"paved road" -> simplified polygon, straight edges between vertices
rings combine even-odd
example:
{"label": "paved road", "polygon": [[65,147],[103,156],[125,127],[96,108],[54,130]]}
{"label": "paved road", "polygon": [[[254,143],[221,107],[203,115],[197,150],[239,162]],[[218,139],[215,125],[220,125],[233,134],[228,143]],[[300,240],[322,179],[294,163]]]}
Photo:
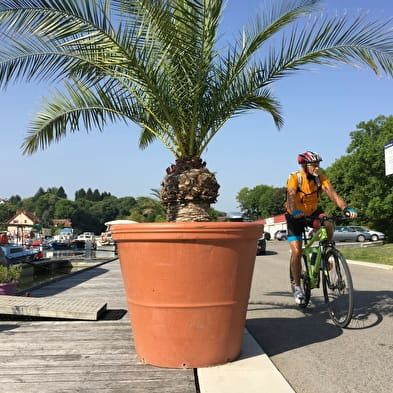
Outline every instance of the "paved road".
{"label": "paved road", "polygon": [[257,257],[249,307],[247,326],[249,330],[297,393],[393,393],[393,270],[387,270],[350,264],[355,290],[355,303],[354,318],[348,329],[340,329],[331,322],[325,308],[322,288],[312,291],[312,304],[304,312],[295,305],[290,293],[288,273],[289,255],[287,242],[269,241],[267,245],[267,255]]}

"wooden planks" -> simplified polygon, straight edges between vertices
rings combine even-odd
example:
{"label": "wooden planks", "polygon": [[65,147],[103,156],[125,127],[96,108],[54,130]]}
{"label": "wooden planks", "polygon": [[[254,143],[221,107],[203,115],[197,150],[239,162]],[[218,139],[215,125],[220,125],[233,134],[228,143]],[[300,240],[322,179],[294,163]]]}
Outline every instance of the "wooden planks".
{"label": "wooden planks", "polygon": [[[97,319],[97,321],[79,320],[40,320],[36,321],[22,320],[0,320],[0,393],[115,393],[196,393],[194,370],[167,369],[141,364],[136,356],[128,314],[117,320]],[[88,301],[107,303],[107,311],[126,309],[126,302],[118,260],[74,275],[68,278],[32,291],[31,296],[44,298],[48,297],[68,300],[78,298]]]}
{"label": "wooden planks", "polygon": [[54,318],[89,320],[97,320],[100,315],[106,310],[106,303],[100,302],[90,301],[82,299],[65,299],[49,297],[47,298],[39,298],[15,296],[0,296],[0,314]]}

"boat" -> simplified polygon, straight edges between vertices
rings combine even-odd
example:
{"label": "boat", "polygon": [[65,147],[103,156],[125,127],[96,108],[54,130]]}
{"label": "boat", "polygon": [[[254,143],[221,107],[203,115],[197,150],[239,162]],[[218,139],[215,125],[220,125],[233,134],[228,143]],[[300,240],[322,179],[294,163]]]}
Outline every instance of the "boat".
{"label": "boat", "polygon": [[133,223],[137,223],[136,221],[128,220],[115,220],[111,221],[105,222],[106,229],[104,233],[103,231],[100,236],[98,242],[100,246],[114,246],[115,244],[112,238],[111,232],[110,229],[112,225],[127,224]]}
{"label": "boat", "polygon": [[0,236],[0,246],[2,250],[7,263],[7,265],[13,264],[17,264],[25,262],[32,262],[39,259],[39,250],[35,248],[26,248],[21,245],[10,244],[8,240],[8,236],[3,233]]}
{"label": "boat", "polygon": [[96,244],[90,240],[86,240],[82,238],[76,238],[78,239],[73,239],[71,242],[70,248],[76,250],[83,250],[87,249],[94,250],[96,249]]}
{"label": "boat", "polygon": [[66,241],[58,241],[54,240],[50,242],[50,248],[52,248],[54,250],[65,250],[70,249],[70,242]]}

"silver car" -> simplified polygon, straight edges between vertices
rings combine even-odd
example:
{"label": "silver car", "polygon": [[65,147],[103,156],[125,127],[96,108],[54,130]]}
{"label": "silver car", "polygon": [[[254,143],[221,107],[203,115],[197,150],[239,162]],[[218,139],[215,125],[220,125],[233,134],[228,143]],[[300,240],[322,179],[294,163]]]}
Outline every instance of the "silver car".
{"label": "silver car", "polygon": [[333,240],[340,242],[348,241],[357,242],[363,242],[367,240],[371,240],[371,234],[365,230],[359,230],[360,227],[352,226],[337,226],[334,231]]}
{"label": "silver car", "polygon": [[371,240],[374,241],[383,240],[385,237],[384,233],[368,229],[358,226],[353,226],[358,230],[364,232],[368,232],[371,236]]}

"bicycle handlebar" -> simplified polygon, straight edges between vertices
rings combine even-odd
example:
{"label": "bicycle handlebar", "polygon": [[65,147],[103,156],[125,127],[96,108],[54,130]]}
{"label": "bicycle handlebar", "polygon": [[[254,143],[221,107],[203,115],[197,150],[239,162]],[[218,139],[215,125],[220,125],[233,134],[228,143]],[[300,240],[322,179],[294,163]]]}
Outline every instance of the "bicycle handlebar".
{"label": "bicycle handlebar", "polygon": [[350,218],[349,216],[339,214],[341,215],[323,216],[320,217],[316,216],[304,216],[303,218],[305,222],[306,225],[311,226],[308,224],[313,224],[314,221],[317,220],[322,224],[326,221],[331,220],[335,222],[344,222],[349,220]]}

